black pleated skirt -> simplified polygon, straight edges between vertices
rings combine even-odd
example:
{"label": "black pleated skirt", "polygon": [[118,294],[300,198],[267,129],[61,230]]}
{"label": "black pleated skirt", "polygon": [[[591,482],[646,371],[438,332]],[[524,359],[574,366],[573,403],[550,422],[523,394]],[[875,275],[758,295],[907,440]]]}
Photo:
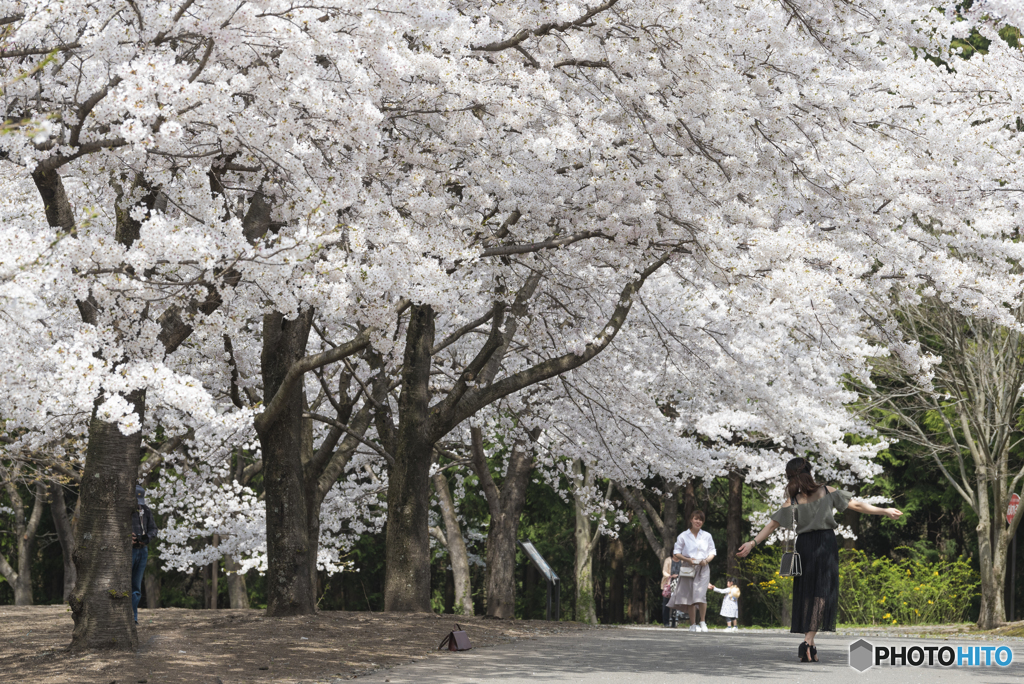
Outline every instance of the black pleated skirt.
{"label": "black pleated skirt", "polygon": [[838,547],[835,532],[830,529],[802,533],[797,537],[796,550],[800,555],[802,566],[802,574],[794,578],[791,632],[802,634],[813,631],[835,631],[838,606],[839,568]]}

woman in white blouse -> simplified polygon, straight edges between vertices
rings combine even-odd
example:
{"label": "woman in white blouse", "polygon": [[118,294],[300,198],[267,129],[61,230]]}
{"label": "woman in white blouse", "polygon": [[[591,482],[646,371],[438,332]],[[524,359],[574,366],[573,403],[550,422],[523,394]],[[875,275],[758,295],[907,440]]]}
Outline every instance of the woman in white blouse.
{"label": "woman in white blouse", "polygon": [[[689,518],[690,527],[678,536],[673,551],[673,559],[682,562],[683,568],[675,591],[669,601],[669,608],[677,610],[686,610],[689,614],[691,623],[690,631],[701,632],[708,632],[705,619],[707,605],[706,595],[710,577],[709,563],[716,556],[716,548],[712,536],[702,528],[706,518],[702,511],[696,509]],[[693,576],[686,577],[685,567],[693,567]],[[699,623],[696,617],[699,610]]]}

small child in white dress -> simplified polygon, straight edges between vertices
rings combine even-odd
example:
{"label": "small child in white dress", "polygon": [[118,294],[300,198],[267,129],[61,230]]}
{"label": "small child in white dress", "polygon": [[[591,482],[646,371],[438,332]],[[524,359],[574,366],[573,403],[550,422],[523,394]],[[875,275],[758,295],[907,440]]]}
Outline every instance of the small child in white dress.
{"label": "small child in white dress", "polygon": [[740,595],[740,590],[734,579],[728,578],[726,588],[721,589],[717,588],[712,584],[708,584],[708,588],[714,590],[716,593],[725,594],[720,612],[721,615],[726,618],[727,627],[725,631],[738,631],[737,621],[738,615],[738,598]]}

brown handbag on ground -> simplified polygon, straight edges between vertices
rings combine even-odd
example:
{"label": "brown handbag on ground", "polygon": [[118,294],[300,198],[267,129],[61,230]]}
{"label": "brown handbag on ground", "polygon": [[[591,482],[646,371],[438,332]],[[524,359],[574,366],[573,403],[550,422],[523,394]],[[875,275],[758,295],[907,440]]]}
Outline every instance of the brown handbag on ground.
{"label": "brown handbag on ground", "polygon": [[438,650],[442,650],[447,645],[448,650],[453,651],[464,651],[472,648],[466,632],[462,630],[460,625],[456,624],[456,629],[450,632],[439,645]]}

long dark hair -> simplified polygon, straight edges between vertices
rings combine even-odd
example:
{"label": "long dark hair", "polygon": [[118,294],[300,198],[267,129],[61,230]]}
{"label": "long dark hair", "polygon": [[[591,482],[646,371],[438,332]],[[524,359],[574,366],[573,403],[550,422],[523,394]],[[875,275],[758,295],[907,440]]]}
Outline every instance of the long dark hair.
{"label": "long dark hair", "polygon": [[786,466],[786,475],[788,479],[788,483],[786,490],[788,496],[791,502],[795,503],[795,496],[799,493],[803,493],[807,498],[821,486],[821,485],[815,481],[812,475],[810,462],[803,458],[797,457],[789,461]]}

